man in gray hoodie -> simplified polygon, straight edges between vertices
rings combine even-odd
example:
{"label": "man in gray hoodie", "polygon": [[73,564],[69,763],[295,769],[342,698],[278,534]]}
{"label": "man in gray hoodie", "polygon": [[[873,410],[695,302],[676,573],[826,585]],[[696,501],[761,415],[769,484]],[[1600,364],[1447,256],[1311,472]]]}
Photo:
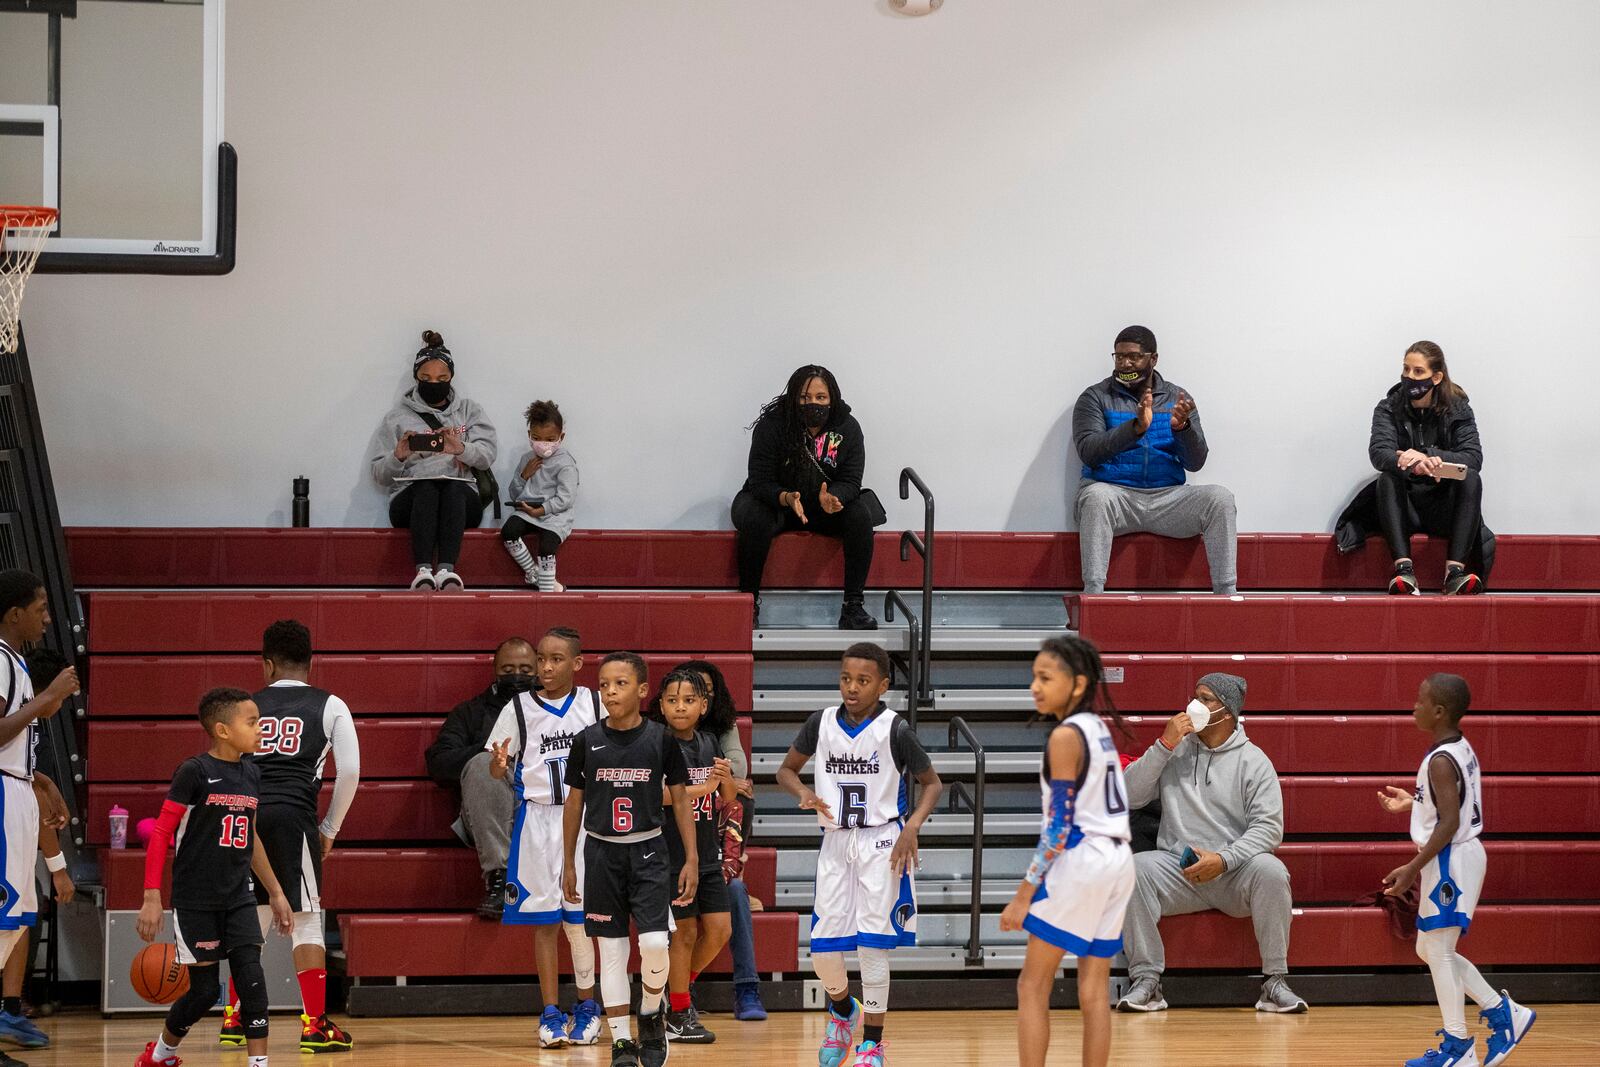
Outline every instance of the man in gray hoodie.
{"label": "man in gray hoodie", "polygon": [[[1235,917],[1251,916],[1266,978],[1256,1008],[1261,1012],[1300,1013],[1308,1007],[1286,984],[1287,955],[1292,906],[1288,870],[1272,852],[1283,841],[1283,799],[1276,772],[1267,756],[1247,738],[1241,719],[1247,683],[1239,676],[1213,672],[1198,680],[1190,706],[1169,721],[1162,736],[1124,770],[1130,808],[1141,808],[1159,797],[1163,806],[1156,850],[1135,855],[1136,883],[1125,921],[1124,938],[1131,988],[1117,1006],[1119,1011],[1161,1011],[1167,1007],[1159,982],[1166,963],[1158,926],[1161,917],[1216,909]],[[1187,849],[1195,853],[1186,866],[1183,859]]]}

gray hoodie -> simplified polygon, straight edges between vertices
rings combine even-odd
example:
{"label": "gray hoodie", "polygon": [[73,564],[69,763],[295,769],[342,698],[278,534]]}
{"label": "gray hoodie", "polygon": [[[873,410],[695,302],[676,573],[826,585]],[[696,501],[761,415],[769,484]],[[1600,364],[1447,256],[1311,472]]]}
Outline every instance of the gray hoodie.
{"label": "gray hoodie", "polygon": [[531,450],[524,453],[517,461],[508,491],[510,500],[523,501],[543,500],[544,516],[533,518],[517,510],[518,515],[531,524],[554,533],[564,541],[572,531],[574,524],[573,507],[576,499],[579,482],[578,466],[564,445],[546,460],[525,481],[520,474],[533,455]]}
{"label": "gray hoodie", "polygon": [[[414,481],[444,479],[473,482],[473,469],[490,469],[497,453],[496,433],[481,405],[453,390],[448,403],[441,409],[433,409],[418,398],[414,388],[407,391],[385,416],[377,435],[376,447],[380,450],[370,460],[373,477],[394,496]],[[393,449],[403,433],[433,433],[433,429],[422,419],[423,412],[431,413],[445,429],[453,427],[461,431],[465,451],[457,457],[443,453],[413,453],[403,462],[395,457]]]}
{"label": "gray hoodie", "polygon": [[1237,870],[1257,854],[1275,851],[1283,837],[1283,800],[1277,773],[1267,756],[1249,740],[1241,723],[1217,749],[1207,749],[1193,733],[1183,739],[1171,753],[1158,739],[1124,771],[1131,808],[1143,807],[1158,797],[1163,802],[1157,847],[1178,854],[1186,846],[1220,853],[1230,871]]}

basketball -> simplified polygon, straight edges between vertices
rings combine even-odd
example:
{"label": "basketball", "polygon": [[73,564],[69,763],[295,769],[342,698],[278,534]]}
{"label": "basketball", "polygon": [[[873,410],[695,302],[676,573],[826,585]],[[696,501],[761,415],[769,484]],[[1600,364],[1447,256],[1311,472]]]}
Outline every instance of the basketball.
{"label": "basketball", "polygon": [[154,1004],[163,1005],[173,1003],[189,989],[188,967],[177,960],[176,946],[168,941],[146,946],[137,953],[131,963],[129,977],[134,991],[143,999]]}

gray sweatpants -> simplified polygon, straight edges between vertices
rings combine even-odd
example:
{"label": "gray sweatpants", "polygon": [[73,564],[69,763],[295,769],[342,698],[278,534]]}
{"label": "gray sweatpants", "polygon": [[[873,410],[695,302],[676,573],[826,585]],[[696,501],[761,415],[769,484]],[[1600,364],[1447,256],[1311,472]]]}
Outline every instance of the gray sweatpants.
{"label": "gray sweatpants", "polygon": [[510,776],[496,781],[489,773],[491,754],[486,751],[475,755],[465,766],[460,779],[462,800],[461,815],[464,826],[479,855],[481,869],[486,872],[507,867],[515,804],[515,795]]}
{"label": "gray sweatpants", "polygon": [[1229,871],[1211,882],[1196,886],[1183,877],[1180,857],[1163,850],[1135,854],[1136,885],[1125,918],[1123,936],[1130,979],[1159,976],[1165,970],[1165,955],[1157,924],[1161,917],[1216,909],[1232,917],[1251,917],[1265,976],[1287,974],[1287,955],[1292,909],[1289,875],[1283,863],[1270,853],[1258,854],[1239,869]]}
{"label": "gray sweatpants", "polygon": [[1079,488],[1076,505],[1084,593],[1103,593],[1114,537],[1133,532],[1147,532],[1171,538],[1203,537],[1214,593],[1229,594],[1236,592],[1236,506],[1232,492],[1220,485],[1183,485],[1154,489],[1138,489],[1086,479]]}

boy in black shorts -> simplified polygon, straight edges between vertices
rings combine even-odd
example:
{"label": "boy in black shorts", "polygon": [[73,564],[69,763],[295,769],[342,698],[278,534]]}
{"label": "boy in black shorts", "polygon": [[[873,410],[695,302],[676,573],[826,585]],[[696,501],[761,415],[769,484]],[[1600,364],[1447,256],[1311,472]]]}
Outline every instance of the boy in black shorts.
{"label": "boy in black shorts", "polygon": [[[700,672],[679,667],[664,678],[651,715],[663,721],[683,752],[690,779],[684,795],[693,813],[699,862],[698,888],[694,902],[672,906],[676,927],[671,937],[667,1027],[668,1040],[689,1043],[713,1043],[716,1037],[701,1022],[691,1000],[690,985],[718,954],[731,937],[731,898],[721,867],[720,808],[737,798],[729,761],[723,757],[715,737],[701,730],[712,696]],[[669,856],[674,868],[683,866],[686,849],[673,820],[666,827]]]}
{"label": "boy in black shorts", "polygon": [[[680,748],[660,722],[645,721],[640,713],[647,687],[646,664],[637,654],[611,653],[601,663],[598,688],[608,717],[577,736],[570,747],[565,780],[568,790],[564,806],[564,895],[570,903],[584,902],[586,932],[599,939],[601,990],[613,1043],[612,1067],[661,1067],[669,1056],[661,1001],[668,977],[671,906],[696,899],[698,860],[691,809],[684,794],[689,774]],[[638,932],[643,992],[639,1020],[640,1042],[632,1041],[629,1025],[631,998],[628,972],[630,917]],[[662,828],[665,820],[663,786],[672,800],[672,817],[686,846],[686,856],[676,878],[676,900]],[[587,831],[583,893],[578,895],[576,859],[580,830]]]}
{"label": "boy in black shorts", "polygon": [[179,838],[172,874],[172,897],[178,960],[188,966],[190,989],[172,1005],[158,1040],[148,1044],[134,1067],[176,1067],[178,1046],[193,1025],[217,1003],[221,990],[216,963],[226,957],[239,992],[250,1067],[267,1067],[268,997],[261,961],[262,938],[251,881],[252,872],[267,889],[275,929],[287,935],[293,927],[293,914],[254,830],[260,791],[260,771],[241,757],[260,748],[260,713],[247,692],[220,687],[202,696],[198,716],[212,742],[208,752],[185,760],[178,769],[148,844],[145,868],[145,896],[135,926],[142,939],[153,942],[163,927],[160,885],[170,840]]}

